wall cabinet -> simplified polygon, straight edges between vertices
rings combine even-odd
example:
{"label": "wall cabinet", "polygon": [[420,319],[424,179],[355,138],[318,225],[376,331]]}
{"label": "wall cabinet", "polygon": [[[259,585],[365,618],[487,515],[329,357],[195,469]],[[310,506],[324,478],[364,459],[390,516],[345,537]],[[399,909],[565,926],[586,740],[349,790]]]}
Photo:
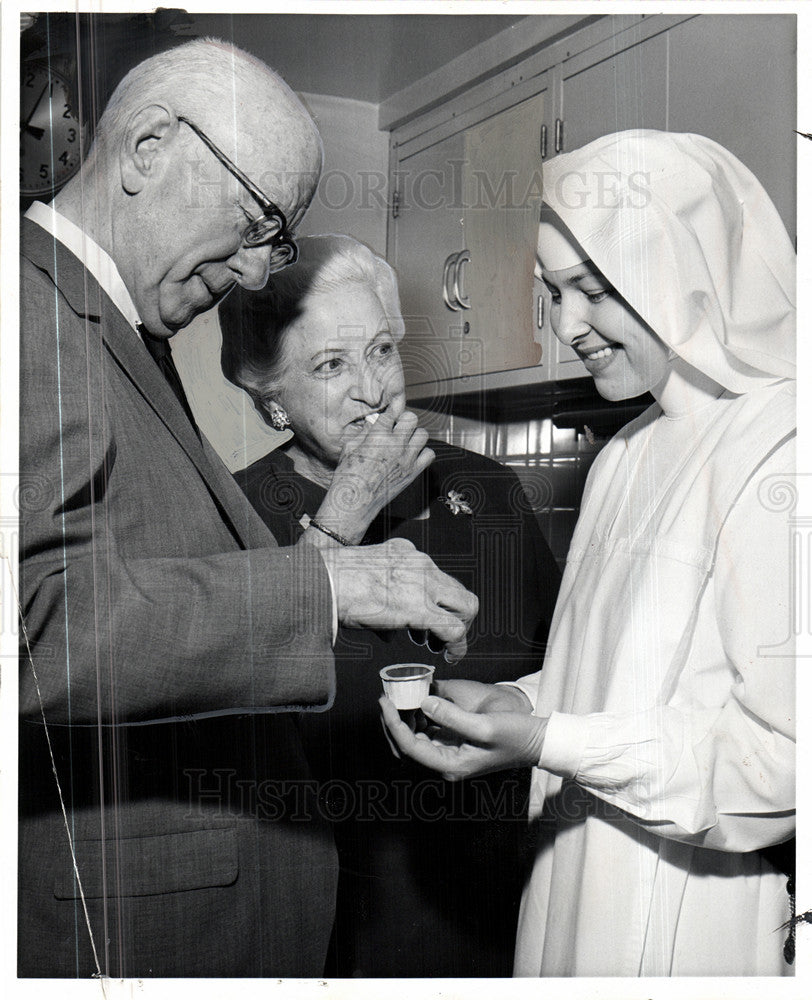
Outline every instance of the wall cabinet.
{"label": "wall cabinet", "polygon": [[542,160],[611,132],[634,127],[699,132],[727,146],[755,172],[773,198],[793,238],[795,232],[795,18],[791,15],[604,16],[522,59],[509,69],[398,125],[391,133],[390,178],[393,205],[388,234],[388,257],[398,272],[407,333],[402,350],[411,398],[427,402],[437,396],[587,376],[575,354],[557,343],[549,323],[549,303],[542,285],[532,277]]}
{"label": "wall cabinet", "polygon": [[541,201],[540,124],[548,113],[549,98],[545,87],[538,94],[421,149],[419,142],[399,152],[394,178],[397,194],[389,241],[389,255],[398,272],[401,302],[407,333],[401,352],[408,385],[427,384],[438,380],[467,379],[482,373],[521,369],[539,364],[542,349],[534,339],[533,311],[535,238]]}

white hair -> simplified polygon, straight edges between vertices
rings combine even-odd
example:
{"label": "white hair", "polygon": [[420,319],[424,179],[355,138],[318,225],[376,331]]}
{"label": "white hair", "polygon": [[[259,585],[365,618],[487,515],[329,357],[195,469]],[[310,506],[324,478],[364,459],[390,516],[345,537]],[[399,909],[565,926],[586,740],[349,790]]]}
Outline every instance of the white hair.
{"label": "white hair", "polygon": [[286,369],[284,347],[285,336],[292,323],[302,315],[307,299],[345,288],[348,283],[357,283],[370,289],[379,300],[395,341],[401,340],[404,331],[395,272],[388,263],[363,244],[346,235],[328,234],[298,238],[299,256],[297,263],[273,275],[269,285],[260,292],[248,292],[237,286],[220,305],[219,312],[223,337],[221,364],[227,378],[250,395],[259,410],[267,411],[269,401],[278,389]]}

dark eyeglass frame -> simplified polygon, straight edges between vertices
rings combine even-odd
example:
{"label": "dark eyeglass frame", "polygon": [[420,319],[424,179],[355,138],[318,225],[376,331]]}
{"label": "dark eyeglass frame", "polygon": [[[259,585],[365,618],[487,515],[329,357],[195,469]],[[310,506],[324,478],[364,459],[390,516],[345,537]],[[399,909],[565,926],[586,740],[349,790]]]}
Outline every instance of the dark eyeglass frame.
{"label": "dark eyeglass frame", "polygon": [[260,206],[263,212],[262,217],[250,223],[241,235],[243,245],[248,248],[270,245],[272,249],[270,267],[272,273],[294,263],[298,257],[298,250],[292,234],[288,228],[286,217],[280,208],[264,194],[200,128],[184,116],[177,115],[177,120],[187,125],[210,150],[219,161],[246,189]]}

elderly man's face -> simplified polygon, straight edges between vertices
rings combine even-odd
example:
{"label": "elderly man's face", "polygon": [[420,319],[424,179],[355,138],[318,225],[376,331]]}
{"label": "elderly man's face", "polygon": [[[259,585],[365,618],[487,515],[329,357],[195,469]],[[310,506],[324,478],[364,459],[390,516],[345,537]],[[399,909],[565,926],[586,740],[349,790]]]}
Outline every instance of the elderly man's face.
{"label": "elderly man's face", "polygon": [[[143,250],[132,271],[131,289],[137,310],[150,332],[170,335],[188,324],[198,314],[212,307],[237,283],[249,289],[263,288],[269,276],[270,247],[243,247],[242,234],[249,224],[263,215],[259,203],[189,128],[180,122],[175,140],[168,146],[165,168],[144,194],[139,232],[132,234],[136,251]],[[302,176],[275,176],[269,167],[274,161],[274,149],[263,149],[263,139],[239,144],[244,160],[238,163],[236,152],[232,157],[239,168],[282,210],[291,226],[299,220],[309,200],[312,178],[307,166],[314,161],[305,138],[292,136],[291,143],[302,143]],[[231,157],[233,149],[223,149]]]}

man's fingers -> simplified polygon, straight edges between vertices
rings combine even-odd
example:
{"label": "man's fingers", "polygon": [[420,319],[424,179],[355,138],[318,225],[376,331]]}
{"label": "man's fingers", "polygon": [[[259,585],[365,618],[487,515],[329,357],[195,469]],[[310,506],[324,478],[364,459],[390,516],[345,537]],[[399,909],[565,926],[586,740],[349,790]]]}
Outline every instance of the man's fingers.
{"label": "man's fingers", "polygon": [[462,621],[455,615],[438,607],[433,610],[429,611],[427,621],[421,625],[425,624],[428,628],[445,646],[445,657],[448,662],[455,662],[463,657],[467,651],[467,622]]}
{"label": "man's fingers", "polygon": [[468,590],[454,578],[437,569],[434,581],[433,598],[439,608],[448,612],[467,623],[473,621],[479,611],[479,602],[477,596]]}

